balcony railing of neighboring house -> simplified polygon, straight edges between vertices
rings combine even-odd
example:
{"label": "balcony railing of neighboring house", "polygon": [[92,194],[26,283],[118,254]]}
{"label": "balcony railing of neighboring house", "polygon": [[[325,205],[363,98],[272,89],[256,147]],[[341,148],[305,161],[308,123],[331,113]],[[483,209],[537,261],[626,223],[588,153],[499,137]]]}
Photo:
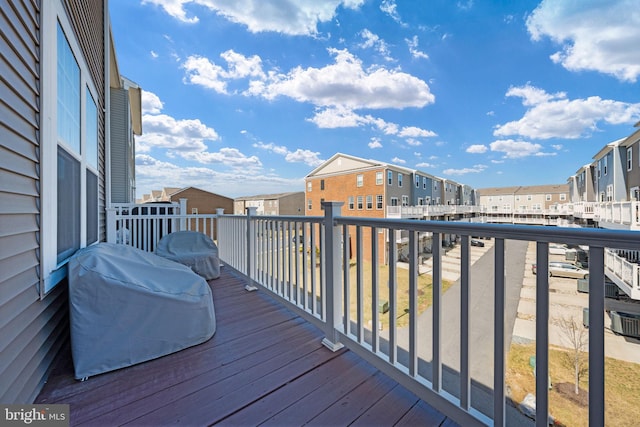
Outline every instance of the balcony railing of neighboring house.
{"label": "balcony railing of neighboring house", "polygon": [[609,278],[621,289],[629,296],[633,299],[640,300],[640,258],[637,251],[624,251],[607,249],[605,252],[605,270]]}
{"label": "balcony railing of neighboring house", "polygon": [[594,219],[600,223],[604,223],[612,225],[621,225],[631,229],[637,230],[640,229],[640,202],[636,201],[628,201],[626,202],[602,202],[594,203]]}
{"label": "balcony railing of neighboring house", "polygon": [[[635,232],[615,230],[545,227],[454,222],[364,218],[341,216],[341,203],[324,202],[324,217],[260,217],[249,211],[247,216],[221,215],[218,220],[220,257],[227,265],[245,274],[256,284],[269,291],[289,307],[325,332],[324,344],[332,350],[346,346],[444,413],[463,425],[507,425],[505,368],[507,350],[504,337],[512,332],[505,330],[506,240],[536,241],[537,272],[536,281],[536,425],[546,425],[548,411],[549,281],[548,276],[549,242],[589,245],[589,425],[604,425],[604,317],[605,247],[640,250],[640,240]],[[470,236],[486,236],[494,238],[494,290],[493,335],[504,339],[494,339],[492,364],[494,375],[491,390],[484,390],[489,404],[479,407],[472,406],[471,395],[479,392],[470,377],[469,348],[470,318]],[[461,235],[460,324],[458,332],[442,322],[442,240],[445,235]],[[388,237],[399,231],[408,232],[408,289],[409,301],[407,334],[401,336],[396,325],[398,299],[395,261],[387,264],[388,294],[381,294],[380,259],[397,260],[397,246],[389,243]],[[433,292],[430,330],[418,332],[418,235],[431,232],[433,265]],[[455,390],[443,388],[443,378],[450,378],[452,361],[442,359],[442,342],[445,329],[447,335],[459,333],[459,372],[454,373],[458,384]],[[380,299],[387,299],[390,325],[384,333],[378,329]],[[417,352],[426,339],[432,347],[432,360],[426,363]],[[365,282],[371,283],[371,300],[366,302],[362,296]],[[370,259],[371,269],[365,278],[364,255]],[[379,241],[365,236],[382,236]]]}

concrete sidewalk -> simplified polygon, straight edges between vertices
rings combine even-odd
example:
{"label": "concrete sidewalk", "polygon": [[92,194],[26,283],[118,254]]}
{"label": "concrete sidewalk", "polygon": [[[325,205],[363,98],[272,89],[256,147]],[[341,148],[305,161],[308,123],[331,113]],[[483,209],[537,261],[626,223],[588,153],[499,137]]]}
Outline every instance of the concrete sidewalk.
{"label": "concrete sidewalk", "polygon": [[[552,277],[549,280],[550,293],[549,300],[550,317],[549,332],[549,341],[551,345],[569,348],[569,344],[563,336],[559,323],[559,319],[573,317],[578,323],[582,325],[584,307],[588,307],[588,294],[577,292],[576,279]],[[536,263],[535,250],[535,242],[529,242],[526,258],[525,271],[516,320],[513,331],[514,340],[523,342],[535,341],[536,277],[531,270],[531,264]],[[640,340],[616,335],[610,329],[611,319],[605,311],[605,356],[634,363],[640,363]],[[620,301],[605,299],[605,305],[608,309],[625,307],[625,311],[636,312],[640,309],[640,304],[633,302]]]}

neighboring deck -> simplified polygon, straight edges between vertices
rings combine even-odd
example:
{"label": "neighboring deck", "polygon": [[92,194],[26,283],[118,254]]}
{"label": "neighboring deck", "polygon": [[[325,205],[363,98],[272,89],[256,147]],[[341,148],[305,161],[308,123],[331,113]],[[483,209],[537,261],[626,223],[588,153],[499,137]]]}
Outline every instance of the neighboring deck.
{"label": "neighboring deck", "polygon": [[350,351],[344,349],[333,353],[321,344],[323,336],[318,329],[273,300],[266,291],[248,292],[244,290],[245,278],[223,267],[221,278],[210,282],[213,290],[217,327],[214,337],[206,343],[148,362],[93,377],[84,382],[74,381],[70,350],[63,353],[36,403],[70,403],[71,425],[148,425],[179,424],[193,426],[218,424],[252,426],[260,425],[299,426],[306,424],[328,426],[360,425],[455,426],[455,423]]}

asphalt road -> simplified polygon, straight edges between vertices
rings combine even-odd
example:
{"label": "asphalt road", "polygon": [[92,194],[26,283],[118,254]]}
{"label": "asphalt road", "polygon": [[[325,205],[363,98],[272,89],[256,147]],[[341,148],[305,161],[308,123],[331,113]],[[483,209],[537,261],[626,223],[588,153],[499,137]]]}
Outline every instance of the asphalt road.
{"label": "asphalt road", "polygon": [[[493,366],[494,284],[494,261],[495,247],[492,247],[470,267],[470,369],[472,384],[471,402],[474,407],[490,415],[492,411]],[[441,358],[443,365],[443,388],[454,395],[459,396],[460,324],[460,283],[458,281],[443,294],[442,301]],[[524,274],[527,242],[509,240],[505,242],[506,295],[505,306],[506,335],[505,344],[508,352],[517,311]],[[428,309],[418,318],[418,357],[423,360],[419,365],[419,369],[426,377],[430,378],[432,354],[432,309]],[[513,407],[507,407],[509,425],[530,425],[531,420],[523,416]],[[398,331],[398,342],[400,347],[408,348],[408,328],[403,328]]]}

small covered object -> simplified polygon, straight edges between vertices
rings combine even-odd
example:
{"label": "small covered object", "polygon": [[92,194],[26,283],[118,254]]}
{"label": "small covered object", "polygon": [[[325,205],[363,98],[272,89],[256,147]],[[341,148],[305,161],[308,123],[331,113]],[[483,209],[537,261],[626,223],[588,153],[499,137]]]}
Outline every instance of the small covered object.
{"label": "small covered object", "polygon": [[215,334],[216,326],[214,308],[211,290],[206,281],[185,266],[150,253],[129,246],[107,243],[100,243],[80,250],[70,259],[68,267],[71,345],[76,379],[84,378],[160,357],[209,340]]}
{"label": "small covered object", "polygon": [[155,252],[159,256],[178,262],[187,266],[206,280],[217,279],[220,275],[220,265],[217,247],[210,237],[200,232],[192,231],[178,231],[163,236],[158,243]]}

